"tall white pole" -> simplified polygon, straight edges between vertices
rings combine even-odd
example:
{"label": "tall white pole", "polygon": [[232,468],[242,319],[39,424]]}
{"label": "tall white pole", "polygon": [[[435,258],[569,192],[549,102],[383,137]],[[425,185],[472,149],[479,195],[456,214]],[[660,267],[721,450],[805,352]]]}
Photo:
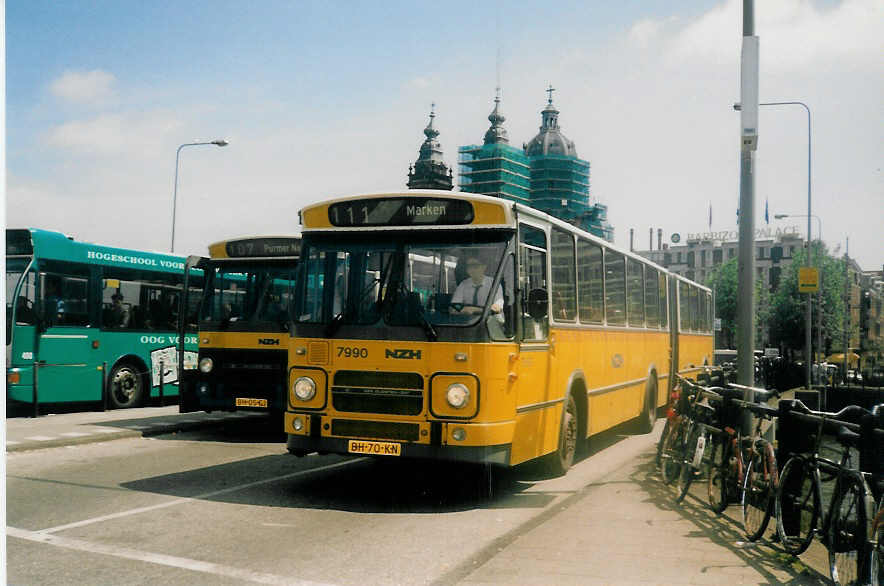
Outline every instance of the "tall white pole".
{"label": "tall white pole", "polygon": [[[743,0],[743,34],[741,58],[741,150],[738,261],[738,288],[742,293],[737,300],[737,319],[738,381],[749,388],[754,385],[755,315],[754,193],[754,166],[758,137],[758,81],[759,39],[754,33],[754,0]],[[747,411],[749,415],[741,422],[745,433],[751,425],[751,413]],[[754,398],[754,392],[748,388],[744,394],[744,399],[751,402]]]}

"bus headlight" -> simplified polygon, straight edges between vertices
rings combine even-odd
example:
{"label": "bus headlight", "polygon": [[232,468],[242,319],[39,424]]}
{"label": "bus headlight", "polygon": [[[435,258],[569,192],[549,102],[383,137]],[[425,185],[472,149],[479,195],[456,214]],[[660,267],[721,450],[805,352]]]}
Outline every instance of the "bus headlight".
{"label": "bus headlight", "polygon": [[202,373],[207,374],[211,372],[213,368],[214,364],[213,359],[209,357],[205,357],[199,360],[199,369]]}
{"label": "bus headlight", "polygon": [[446,393],[446,400],[450,406],[456,409],[460,409],[466,406],[470,398],[470,391],[463,383],[454,383],[449,386]]}
{"label": "bus headlight", "polygon": [[312,378],[302,376],[295,380],[292,385],[292,392],[298,399],[305,402],[310,400],[316,395],[316,385]]}

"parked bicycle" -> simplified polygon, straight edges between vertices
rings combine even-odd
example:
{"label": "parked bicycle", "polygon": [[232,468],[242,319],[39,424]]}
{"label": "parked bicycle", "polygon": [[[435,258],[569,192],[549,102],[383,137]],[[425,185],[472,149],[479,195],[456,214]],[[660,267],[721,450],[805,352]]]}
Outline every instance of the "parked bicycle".
{"label": "parked bicycle", "polygon": [[[811,437],[813,447],[805,453],[793,453],[783,467],[776,496],[777,532],[783,549],[795,555],[805,552],[816,533],[828,550],[831,577],[836,584],[865,584],[871,581],[870,569],[875,548],[870,545],[870,516],[874,506],[873,495],[868,483],[872,476],[852,466],[851,447],[866,451],[857,421],[864,417],[878,417],[858,406],[849,406],[836,413],[812,411],[799,401],[780,401],[780,422],[790,423],[799,422],[806,424],[803,429],[793,427],[789,432],[796,439]],[[820,456],[820,446],[824,434],[834,435],[840,452],[838,461]],[[828,506],[821,518],[823,478],[835,480]],[[873,428],[864,441],[875,441]],[[793,447],[791,452],[805,452],[802,448]],[[781,424],[781,432],[787,433]]]}
{"label": "parked bicycle", "polygon": [[774,447],[763,435],[765,422],[774,419],[778,414],[778,409],[765,404],[771,394],[778,395],[775,391],[766,394],[757,393],[755,398],[760,403],[751,403],[743,401],[734,401],[737,405],[752,412],[756,423],[753,435],[738,442],[746,448],[739,451],[740,457],[745,458],[746,468],[741,487],[741,502],[743,526],[746,539],[750,541],[756,541],[765,533],[775,506],[775,496],[779,481],[778,469]]}

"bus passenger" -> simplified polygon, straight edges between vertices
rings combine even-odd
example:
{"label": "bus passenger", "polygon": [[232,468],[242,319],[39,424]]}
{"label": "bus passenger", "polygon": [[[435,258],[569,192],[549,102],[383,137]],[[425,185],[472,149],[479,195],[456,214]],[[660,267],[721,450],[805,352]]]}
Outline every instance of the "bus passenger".
{"label": "bus passenger", "polygon": [[112,295],[112,302],[113,302],[110,313],[110,326],[118,328],[127,328],[129,324],[130,315],[127,307],[123,305],[123,295],[118,292]]}
{"label": "bus passenger", "polygon": [[[453,313],[472,314],[481,313],[492,286],[493,279],[485,274],[486,265],[476,254],[467,257],[466,267],[469,276],[458,285],[451,299],[450,304],[461,304],[462,308],[458,310],[452,307]],[[499,313],[503,310],[504,300],[502,288],[498,285],[491,307],[492,313]]]}

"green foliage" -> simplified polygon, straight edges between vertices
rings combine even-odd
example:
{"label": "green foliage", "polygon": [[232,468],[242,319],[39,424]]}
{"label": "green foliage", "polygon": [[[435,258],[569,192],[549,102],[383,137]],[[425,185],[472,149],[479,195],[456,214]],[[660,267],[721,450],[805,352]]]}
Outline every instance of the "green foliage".
{"label": "green foliage", "polygon": [[[791,264],[782,271],[777,288],[772,293],[760,281],[756,281],[755,292],[756,348],[767,344],[800,352],[804,349],[805,339],[806,304],[811,296],[813,319],[812,328],[813,346],[817,346],[819,317],[818,300],[822,300],[824,353],[829,354],[833,348],[840,348],[843,337],[844,302],[843,296],[844,278],[844,264],[842,259],[830,257],[824,243],[814,242],[812,257],[813,266],[819,267],[822,262],[821,279],[821,295],[798,294],[798,269],[806,264],[806,250],[800,249],[795,251]],[[738,259],[735,257],[718,266],[706,282],[716,293],[716,317],[721,318],[722,328],[717,343],[719,347],[735,348],[737,332],[736,327],[738,288]]]}
{"label": "green foliage", "polygon": [[798,289],[798,269],[806,264],[806,252],[802,249],[796,251],[791,265],[783,271],[777,288],[773,295],[770,320],[771,330],[771,342],[775,345],[798,350],[804,348],[805,339],[806,307],[809,299],[812,304],[812,332],[813,344],[817,345],[819,317],[819,301],[821,297],[823,317],[823,344],[827,355],[834,340],[836,344],[843,334],[843,314],[844,310],[843,287],[844,283],[843,261],[829,256],[825,246],[814,242],[813,266],[818,267],[822,264],[821,277],[821,294],[799,294]]}

